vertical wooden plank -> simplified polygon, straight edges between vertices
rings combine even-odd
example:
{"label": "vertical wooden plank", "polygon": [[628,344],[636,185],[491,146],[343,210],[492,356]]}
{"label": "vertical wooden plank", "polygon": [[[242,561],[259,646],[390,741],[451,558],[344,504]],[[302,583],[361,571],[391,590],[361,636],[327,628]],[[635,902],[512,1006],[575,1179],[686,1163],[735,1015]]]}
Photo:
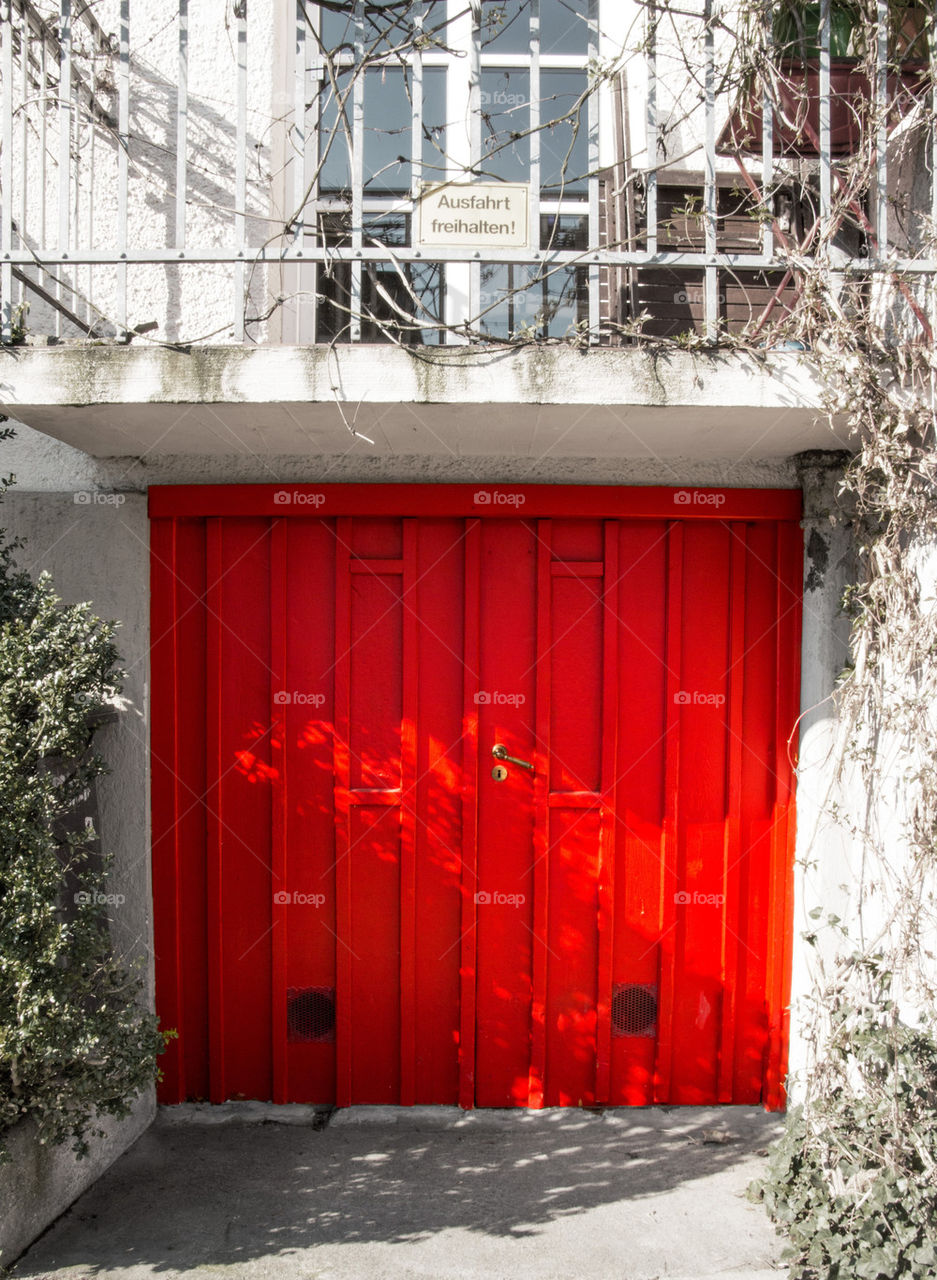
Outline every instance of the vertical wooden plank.
{"label": "vertical wooden plank", "polygon": [[494,744],[503,743],[509,755],[531,764],[535,752],[537,592],[537,540],[534,522],[510,517],[482,520],[481,577],[482,581],[479,733],[478,878],[480,899],[477,920],[477,1004],[480,1033],[476,1048],[478,1105],[508,1107],[528,1105],[531,1057],[532,966],[536,940],[532,811],[536,770],[507,762],[507,777],[497,782],[492,776]]}
{"label": "vertical wooden plank", "polygon": [[[300,992],[312,988],[325,997],[336,994],[336,956],[338,928],[336,922],[336,796],[334,756],[333,668],[336,655],[334,624],[336,538],[332,521],[288,518],[285,579],[286,637],[286,672],[283,686],[286,738],[283,746],[286,792],[284,824],[286,892],[290,894],[283,945],[286,958],[285,989]],[[330,1025],[324,1019],[315,1038],[309,1039],[287,1027],[286,1061],[290,1103],[335,1103],[336,1026]]]}
{"label": "vertical wooden plank", "polygon": [[763,1099],[769,1021],[766,982],[767,949],[770,930],[771,867],[779,759],[777,704],[779,679],[777,631],[778,585],[776,577],[779,525],[767,522],[748,526],[745,609],[743,747],[741,763],[739,892],[741,905],[738,929],[740,941],[736,981],[733,1103],[756,1104]]}
{"label": "vertical wooden plank", "polygon": [[616,812],[616,784],[619,777],[618,743],[619,697],[618,661],[620,620],[618,608],[620,527],[618,521],[608,521],[604,527],[603,621],[601,796],[598,903],[598,931],[599,945],[596,1047],[596,1103],[603,1104],[611,1100],[611,997],[615,948]]}
{"label": "vertical wooden plank", "polygon": [[217,772],[218,800],[218,905],[223,995],[224,1082],[228,1097],[270,1098],[272,1093],[271,1002],[272,968],[272,829],[273,780],[270,740],[272,729],[270,695],[270,521],[263,517],[235,517],[225,521],[217,581],[209,579],[210,613],[217,614],[219,695]]}
{"label": "vertical wooden plank", "polygon": [[660,920],[661,926],[658,1004],[658,1030],[654,1102],[670,1102],[674,1046],[673,1031],[677,938],[676,892],[679,881],[679,828],[680,746],[681,708],[676,699],[681,687],[682,659],[684,536],[683,524],[673,521],[669,526],[668,545],[666,630],[666,658],[667,672],[664,715],[666,742],[665,775],[665,813],[662,847]]}
{"label": "vertical wooden plank", "polygon": [[206,724],[207,790],[206,852],[207,862],[207,936],[209,1005],[209,1067],[210,1101],[218,1103],[226,1100],[224,1016],[224,973],[221,924],[225,905],[222,892],[222,781],[223,772],[221,718],[224,694],[222,684],[222,613],[221,586],[223,578],[223,521],[213,517],[206,522],[207,538],[206,574],[207,640],[206,684],[207,706]]}
{"label": "vertical wooden plank", "polygon": [[403,650],[401,752],[400,929],[401,1105],[410,1106],[416,1102],[416,1070],[418,1043],[416,987],[417,983],[416,962],[417,947],[416,930],[416,806],[419,694],[419,617],[417,609],[417,554],[418,520],[406,519],[403,523]]}
{"label": "vertical wooden plank", "polygon": [[551,567],[552,521],[540,520],[537,525],[536,671],[535,712],[536,749],[533,794],[533,925],[531,1035],[531,1055],[528,1091],[528,1106],[535,1109],[543,1107],[547,1065],[546,1058],[550,917],[549,887],[550,881],[550,816],[549,807],[551,744],[551,698],[552,590]]}
{"label": "vertical wooden plank", "polygon": [[476,1017],[477,947],[477,858],[479,754],[478,728],[479,708],[476,698],[480,677],[480,613],[481,523],[477,518],[466,521],[464,572],[464,647],[462,798],[462,874],[460,1056],[459,1104],[466,1109],[474,1107],[476,1098]]}
{"label": "vertical wooden plank", "polygon": [[273,728],[271,737],[273,802],[272,811],[272,931],[271,1002],[273,1101],[280,1104],[291,1100],[288,1073],[286,995],[287,991],[289,903],[287,897],[293,887],[288,866],[287,832],[288,824],[289,786],[287,742],[288,704],[285,699],[291,696],[287,680],[287,568],[289,521],[281,518],[273,521],[271,535],[271,629],[270,693]]}
{"label": "vertical wooden plank", "polygon": [[779,525],[777,570],[777,721],[775,730],[778,744],[776,776],[777,786],[772,834],[768,962],[766,988],[769,1028],[763,1100],[769,1111],[784,1108],[789,1032],[789,1011],[793,933],[794,776],[790,757],[793,750],[788,741],[796,725],[800,692],[800,657],[803,543],[800,526],[786,522]]}
{"label": "vertical wooden plank", "polygon": [[[728,650],[728,530],[724,521],[688,521],[684,529],[683,602],[684,611],[681,698],[680,833],[680,881],[677,887],[676,971],[673,1016],[674,1053],[669,1102],[680,1104],[706,1104],[716,1097],[720,999],[721,905],[726,778],[726,681]],[[692,1043],[693,1053],[684,1051]]]}
{"label": "vertical wooden plank", "polygon": [[730,525],[729,608],[729,658],[726,755],[727,779],[722,878],[724,900],[722,907],[721,982],[722,986],[717,1101],[726,1103],[735,1102],[735,1050],[737,1035],[737,999],[740,933],[742,864],[747,853],[742,844],[742,752],[744,736],[745,642],[747,546],[747,526],[739,523]]}
{"label": "vertical wooden plank", "polygon": [[[615,777],[616,861],[614,908],[615,928],[612,986],[636,986],[660,993],[660,949],[662,909],[661,876],[665,858],[666,818],[665,775],[669,708],[667,704],[667,635],[668,525],[662,520],[652,522],[622,521],[618,541],[619,574],[613,597],[619,625],[618,660],[620,694],[618,709],[618,765]],[[650,1105],[654,1100],[654,1074],[658,1017],[646,1034],[624,1034],[612,1017],[611,1100],[615,1105]]]}
{"label": "vertical wooden plank", "polygon": [[353,521],[349,518],[339,518],[337,522],[335,597],[335,709],[334,766],[336,785],[336,916],[338,937],[336,1010],[337,1060],[336,1101],[339,1106],[349,1106],[352,1096],[352,1006],[353,956],[350,948],[352,879],[350,793],[351,780],[350,739],[351,584],[350,579],[350,553]]}
{"label": "vertical wooden plank", "polygon": [[401,1083],[401,854],[403,675],[404,607],[402,597],[402,520],[394,518],[355,520],[350,555],[350,686],[348,751],[351,775],[349,846],[350,933],[339,939],[351,952],[351,1102],[399,1104]]}
{"label": "vertical wooden plank", "polygon": [[419,521],[417,570],[418,592],[414,606],[419,620],[418,702],[419,706],[416,799],[416,1011],[418,1044],[416,1090],[420,1104],[453,1104],[459,1100],[459,1064],[460,948],[462,905],[462,811],[464,587],[464,520],[424,519]]}

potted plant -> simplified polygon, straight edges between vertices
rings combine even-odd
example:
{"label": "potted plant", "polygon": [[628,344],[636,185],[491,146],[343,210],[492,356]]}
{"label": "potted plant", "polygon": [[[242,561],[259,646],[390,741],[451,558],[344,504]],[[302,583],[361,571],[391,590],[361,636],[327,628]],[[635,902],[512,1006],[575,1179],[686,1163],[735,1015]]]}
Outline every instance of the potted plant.
{"label": "potted plant", "polygon": [[[744,89],[720,136],[719,150],[760,153],[762,147],[763,95],[765,82],[774,106],[774,149],[779,154],[817,158],[820,148],[820,4],[787,0],[773,9],[771,32],[771,66],[765,79]],[[873,91],[869,71],[874,52],[874,31],[863,19],[868,10],[862,0],[830,0],[830,152],[833,157],[854,154],[858,150]],[[888,54],[888,95],[894,117],[905,114],[914,96],[927,81],[929,43],[934,27],[933,5],[904,0],[889,5]]]}

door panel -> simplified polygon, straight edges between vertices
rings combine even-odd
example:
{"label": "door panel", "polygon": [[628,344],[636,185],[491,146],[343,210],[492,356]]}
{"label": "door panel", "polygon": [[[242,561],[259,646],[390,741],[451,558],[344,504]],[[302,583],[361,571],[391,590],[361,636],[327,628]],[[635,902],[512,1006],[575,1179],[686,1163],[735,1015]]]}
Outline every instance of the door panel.
{"label": "door panel", "polygon": [[295,1101],[514,1106],[782,1101],[789,963],[792,773],[786,742],[796,720],[801,551],[797,495],[726,491],[698,503],[672,491],[516,489],[497,502],[456,487],[326,486],[285,509],[270,489],[168,490],[153,496],[153,799],[158,1001],[164,1020],[182,1033],[169,1052],[163,1099],[250,1097]]}
{"label": "door panel", "polygon": [[[257,1027],[270,1027],[272,955],[268,944],[272,920],[270,869],[272,858],[271,790],[273,778],[269,668],[263,658],[270,653],[270,528],[266,520],[211,521],[208,528],[207,645],[207,761],[208,991],[210,1027],[210,1086],[213,1097],[269,1097],[272,1091],[272,1046],[270,1034],[258,1039]],[[227,621],[237,617],[237,628]]]}
{"label": "door panel", "polygon": [[459,1099],[460,944],[462,901],[461,825],[462,785],[464,521],[424,521],[417,544],[416,582],[413,595],[408,598],[408,622],[418,628],[415,800],[414,936],[412,1037],[414,1042],[413,1098],[425,1103],[454,1104]]}
{"label": "door panel", "polygon": [[[335,721],[334,690],[334,636],[331,613],[335,594],[335,532],[319,521],[279,521],[273,528],[273,711],[279,720],[272,736],[277,770],[273,799],[273,995],[274,1100],[310,1103],[336,1094],[335,1026],[325,1023],[318,1038],[308,1038],[295,1017],[289,1026],[287,999],[282,992],[336,991],[336,821],[332,725]],[[329,1013],[327,998],[319,1004]]]}
{"label": "door panel", "polygon": [[478,748],[476,938],[477,969],[476,992],[476,1104],[499,1107],[525,1105],[529,1093],[535,874],[532,855],[534,777],[529,771],[509,765],[505,782],[494,782],[492,747],[500,742],[516,757],[533,762],[535,746],[536,588],[537,536],[527,523],[516,520],[489,520],[480,526],[480,647],[476,703]]}

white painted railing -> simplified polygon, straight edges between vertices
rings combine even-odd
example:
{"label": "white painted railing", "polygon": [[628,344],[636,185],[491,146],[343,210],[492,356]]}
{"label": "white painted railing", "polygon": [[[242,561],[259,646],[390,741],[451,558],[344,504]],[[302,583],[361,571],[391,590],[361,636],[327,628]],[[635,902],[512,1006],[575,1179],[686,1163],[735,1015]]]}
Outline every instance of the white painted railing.
{"label": "white painted railing", "polygon": [[[736,178],[719,142],[730,105],[718,100],[717,24],[710,0],[699,0],[701,103],[697,111],[700,242],[681,246],[660,221],[662,191],[692,185],[684,170],[662,164],[658,19],[668,5],[632,4],[647,30],[640,67],[622,66],[630,84],[605,80],[582,103],[583,182],[542,192],[549,134],[541,114],[543,77],[610,61],[598,0],[569,0],[587,32],[582,54],[552,53],[540,43],[541,0],[530,0],[523,16],[531,37],[523,53],[501,53],[480,44],[467,0],[442,0],[426,6],[426,22],[446,20],[449,51],[418,44],[387,59],[383,76],[404,75],[411,101],[405,189],[376,191],[369,184],[366,79],[356,72],[369,56],[365,4],[348,4],[351,38],[341,52],[324,49],[316,6],[300,1],[280,30],[284,6],[260,0],[219,0],[212,21],[180,0],[132,0],[110,1],[0,0],[0,292],[3,340],[16,340],[22,332],[124,339],[150,329],[156,341],[368,341],[383,321],[410,330],[405,340],[465,342],[499,310],[484,282],[506,289],[526,270],[546,299],[554,281],[568,290],[561,317],[577,316],[580,337],[603,341],[620,315],[611,296],[627,276],[635,314],[644,282],[664,272],[691,282],[679,292],[704,338],[716,340],[725,321],[726,282],[763,271],[769,298],[783,290],[798,249],[775,217],[779,174],[784,168],[766,100],[758,155],[739,159]],[[406,234],[424,180],[477,177],[499,161],[482,136],[484,77],[498,74],[518,76],[528,85],[531,248],[458,247],[428,251]],[[864,252],[837,254],[837,274],[906,271],[929,280],[937,268],[933,253],[889,248],[889,125],[883,114],[875,142],[875,185]],[[821,23],[819,126],[814,160],[821,233],[837,196],[839,177],[832,144],[830,25]],[[743,248],[720,245],[720,199],[730,181],[742,183],[760,217]],[[425,81],[439,69],[446,71],[447,142],[434,166],[426,162]],[[323,139],[328,128],[334,147],[349,147],[348,189],[324,189]],[[634,148],[636,121],[603,130],[602,112],[641,100],[642,144]],[[584,231],[572,248],[541,237],[545,219],[578,219]],[[876,93],[888,95],[887,4],[880,0]],[[352,87],[329,124],[316,106],[344,74]],[[929,127],[930,215],[937,221],[937,133]],[[399,243],[377,243],[368,226],[378,217],[397,221]],[[643,200],[641,226],[624,211],[613,229],[613,205]],[[418,291],[434,280],[437,315]],[[324,234],[330,217],[343,233]]]}

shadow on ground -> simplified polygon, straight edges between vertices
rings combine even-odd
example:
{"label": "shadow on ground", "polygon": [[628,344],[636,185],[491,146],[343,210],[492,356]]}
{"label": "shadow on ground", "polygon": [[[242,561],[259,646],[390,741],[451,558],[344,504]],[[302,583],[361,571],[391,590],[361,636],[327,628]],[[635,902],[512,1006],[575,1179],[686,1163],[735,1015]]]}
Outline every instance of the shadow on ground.
{"label": "shadow on ground", "polygon": [[458,1118],[406,1117],[390,1123],[348,1123],[350,1112],[323,1130],[275,1123],[180,1124],[165,1116],[18,1262],[14,1277],[39,1277],[69,1269],[70,1275],[127,1277],[231,1270],[243,1277],[446,1276],[527,1276],[688,1277],[770,1275],[779,1249],[762,1210],[743,1199],[744,1188],[761,1167],[759,1154],[779,1128],[777,1118],[747,1108],[612,1111],[608,1112],[472,1113]]}

